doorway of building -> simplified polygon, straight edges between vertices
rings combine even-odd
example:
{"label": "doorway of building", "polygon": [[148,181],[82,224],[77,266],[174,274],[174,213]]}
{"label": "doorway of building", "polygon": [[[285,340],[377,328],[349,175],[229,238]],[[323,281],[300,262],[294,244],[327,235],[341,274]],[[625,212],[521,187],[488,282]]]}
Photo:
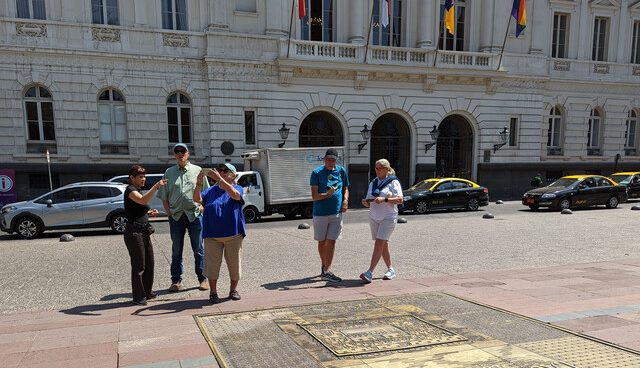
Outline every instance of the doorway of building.
{"label": "doorway of building", "polygon": [[439,134],[436,147],[436,175],[439,177],[459,177],[468,179],[472,179],[473,145],[473,132],[471,125],[467,119],[460,115],[452,115],[445,118],[440,124],[438,128]]}
{"label": "doorway of building", "polygon": [[373,169],[377,160],[383,158],[387,159],[395,170],[398,178],[403,188],[410,186],[410,155],[411,149],[410,130],[407,122],[399,115],[392,113],[388,113],[383,115],[376,120],[371,128],[370,169],[370,180],[376,174]]}
{"label": "doorway of building", "polygon": [[340,123],[337,118],[328,112],[320,111],[309,114],[301,123],[299,135],[299,147],[314,147],[337,146],[343,146],[344,144],[343,131]]}

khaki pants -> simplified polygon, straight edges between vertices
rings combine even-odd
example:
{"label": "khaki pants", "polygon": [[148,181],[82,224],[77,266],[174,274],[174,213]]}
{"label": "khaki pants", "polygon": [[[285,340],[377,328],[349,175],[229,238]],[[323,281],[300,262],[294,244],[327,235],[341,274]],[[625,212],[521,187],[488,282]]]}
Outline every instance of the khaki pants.
{"label": "khaki pants", "polygon": [[229,271],[230,279],[235,281],[239,281],[241,276],[241,259],[243,235],[239,234],[231,237],[213,238],[204,238],[205,258],[205,275],[211,280],[218,280],[223,256],[226,262]]}

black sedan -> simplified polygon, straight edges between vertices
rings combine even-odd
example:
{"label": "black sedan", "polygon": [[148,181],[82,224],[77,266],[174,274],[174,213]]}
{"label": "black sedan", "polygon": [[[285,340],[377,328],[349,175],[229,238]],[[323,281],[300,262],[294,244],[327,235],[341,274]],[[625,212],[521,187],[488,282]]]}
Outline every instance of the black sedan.
{"label": "black sedan", "polygon": [[640,198],[640,172],[618,172],[620,173],[615,173],[609,176],[609,178],[616,182],[619,185],[627,187],[627,193],[629,198]]}
{"label": "black sedan", "polygon": [[433,209],[444,209],[463,208],[469,210],[478,210],[479,207],[488,205],[489,199],[489,193],[488,189],[468,180],[457,178],[435,178],[421,181],[403,192],[404,203],[400,211],[405,211],[410,210],[416,213],[423,214]]}
{"label": "black sedan", "polygon": [[608,178],[598,175],[574,175],[562,177],[548,186],[532,190],[525,193],[522,198],[522,204],[527,206],[534,210],[543,207],[548,207],[560,210],[578,207],[585,207],[597,205],[606,205],[607,208],[616,208],[620,202],[625,202],[627,198],[626,188],[617,184]]}

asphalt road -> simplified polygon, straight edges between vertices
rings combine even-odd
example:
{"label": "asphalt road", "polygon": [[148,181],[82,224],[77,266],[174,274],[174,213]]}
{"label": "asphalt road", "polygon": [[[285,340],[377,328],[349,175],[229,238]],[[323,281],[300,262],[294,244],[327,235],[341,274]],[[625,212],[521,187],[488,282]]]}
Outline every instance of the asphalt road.
{"label": "asphalt road", "polygon": [[[633,202],[622,204],[616,209],[599,208],[574,211],[573,215],[563,215],[555,211],[531,211],[517,202],[508,202],[502,205],[492,204],[475,212],[447,211],[423,215],[405,215],[407,223],[398,225],[391,240],[392,256],[399,279],[507,269],[518,269],[639,257],[640,251],[636,237],[640,211],[630,211]],[[130,273],[129,258],[121,236],[107,230],[69,231],[76,237],[75,241],[66,243],[57,241],[63,232],[47,232],[41,239],[23,240],[7,235],[0,236],[0,314],[69,308],[73,311],[87,313],[130,301]],[[243,247],[243,277],[239,286],[240,293],[326,286],[319,278],[320,266],[312,230],[298,230],[298,224],[312,221],[300,219],[287,220],[279,216],[272,216],[263,222],[249,225]],[[342,239],[338,243],[332,271],[346,280],[344,286],[357,285],[359,273],[368,267],[372,247],[367,210],[354,210],[347,213]],[[162,299],[171,300],[197,296],[207,297],[207,291],[198,291],[191,249],[185,247],[185,268],[184,281],[189,290],[169,295],[171,246],[167,221],[158,221],[153,239],[155,254],[155,286]],[[218,291],[223,294],[228,293],[228,277],[224,264]],[[380,278],[385,271],[382,261],[373,277]],[[495,219],[483,219],[482,215],[488,212],[495,214]]]}

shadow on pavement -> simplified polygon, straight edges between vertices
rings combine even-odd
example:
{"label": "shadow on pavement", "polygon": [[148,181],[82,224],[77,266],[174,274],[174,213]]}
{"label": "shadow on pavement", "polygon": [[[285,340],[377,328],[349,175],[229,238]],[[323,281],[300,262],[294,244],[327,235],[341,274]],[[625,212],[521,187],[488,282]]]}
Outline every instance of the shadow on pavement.
{"label": "shadow on pavement", "polygon": [[129,307],[133,304],[129,301],[124,302],[120,302],[103,304],[96,304],[80,306],[73,307],[68,309],[64,309],[60,310],[61,313],[74,315],[95,316],[99,316],[102,314],[98,312],[120,308]]}
{"label": "shadow on pavement", "polygon": [[[152,301],[145,307],[139,309],[132,313],[132,315],[160,315],[177,313],[189,310],[201,309],[204,307],[213,305],[207,299],[191,299],[187,300],[182,300],[166,302],[161,301]],[[149,312],[151,313],[144,313]]]}
{"label": "shadow on pavement", "polygon": [[[364,284],[361,280],[357,279],[351,280],[343,280],[340,282],[327,282],[320,279],[319,276],[308,277],[299,279],[287,280],[263,284],[261,286],[268,290],[280,290],[280,291],[312,288],[317,287],[331,287],[336,288],[359,287],[363,286]],[[322,286],[310,286],[313,284],[317,284],[322,282]],[[299,287],[297,286],[304,286],[305,287]]]}

